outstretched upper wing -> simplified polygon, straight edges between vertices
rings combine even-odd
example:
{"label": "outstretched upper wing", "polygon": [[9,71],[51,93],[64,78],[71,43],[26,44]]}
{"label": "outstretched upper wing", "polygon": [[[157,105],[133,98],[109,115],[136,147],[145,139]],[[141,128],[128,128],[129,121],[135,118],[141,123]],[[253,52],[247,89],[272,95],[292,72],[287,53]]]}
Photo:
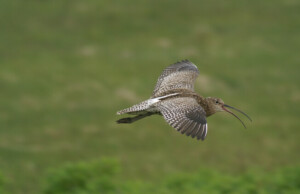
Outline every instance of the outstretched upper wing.
{"label": "outstretched upper wing", "polygon": [[199,74],[199,71],[196,65],[195,65],[191,62],[187,60],[182,60],[184,61],[178,62],[176,63],[164,69],[164,70],[158,79],[157,83],[153,92],[152,97],[157,97],[169,90],[176,89],[187,89],[193,91],[194,91],[194,82]]}
{"label": "outstretched upper wing", "polygon": [[197,139],[204,140],[207,134],[207,127],[206,114],[204,110],[197,102],[194,98],[188,97],[179,97],[177,98],[173,98],[161,101],[158,107],[160,111],[167,123],[183,134],[185,134],[188,136],[192,135],[192,138],[197,137]]}

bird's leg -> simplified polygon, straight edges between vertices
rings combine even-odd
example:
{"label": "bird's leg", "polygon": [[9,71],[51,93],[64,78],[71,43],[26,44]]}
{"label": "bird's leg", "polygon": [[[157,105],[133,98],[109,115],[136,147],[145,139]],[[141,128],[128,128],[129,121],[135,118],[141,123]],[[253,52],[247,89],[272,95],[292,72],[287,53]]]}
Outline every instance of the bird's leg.
{"label": "bird's leg", "polygon": [[148,113],[144,114],[138,115],[134,117],[128,117],[120,119],[116,121],[118,124],[125,123],[132,123],[136,121],[151,115],[154,113]]}

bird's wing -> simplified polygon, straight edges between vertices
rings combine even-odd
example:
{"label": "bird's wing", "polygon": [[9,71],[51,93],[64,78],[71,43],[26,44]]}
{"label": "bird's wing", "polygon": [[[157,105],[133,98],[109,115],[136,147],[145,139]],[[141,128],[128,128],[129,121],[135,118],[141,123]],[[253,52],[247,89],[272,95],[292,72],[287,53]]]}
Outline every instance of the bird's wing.
{"label": "bird's wing", "polygon": [[166,121],[170,125],[178,131],[189,136],[191,135],[192,138],[197,137],[198,141],[200,139],[204,140],[207,134],[207,127],[206,114],[204,110],[197,102],[194,98],[188,97],[181,97],[177,98],[173,98],[164,100],[159,103],[158,108]]}
{"label": "bird's wing", "polygon": [[178,89],[185,89],[189,90],[194,91],[194,82],[199,74],[199,71],[196,65],[195,65],[191,62],[187,60],[183,60],[183,61],[173,64],[164,69],[164,70],[158,79],[157,83],[153,92],[152,97],[157,97],[169,90]]}

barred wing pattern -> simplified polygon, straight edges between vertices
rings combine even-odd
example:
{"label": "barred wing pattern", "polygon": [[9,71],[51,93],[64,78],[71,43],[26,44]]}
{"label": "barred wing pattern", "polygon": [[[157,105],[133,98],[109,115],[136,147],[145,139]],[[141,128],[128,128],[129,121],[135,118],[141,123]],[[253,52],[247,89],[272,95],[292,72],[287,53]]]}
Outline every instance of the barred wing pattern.
{"label": "barred wing pattern", "polygon": [[194,98],[188,97],[179,97],[177,98],[173,98],[163,101],[159,103],[158,108],[166,121],[170,125],[178,131],[189,136],[191,135],[192,138],[197,137],[197,139],[204,140],[207,134],[207,127],[206,114],[204,110],[197,102]]}
{"label": "barred wing pattern", "polygon": [[165,92],[169,90],[178,89],[187,89],[193,91],[194,91],[194,82],[199,74],[199,71],[196,65],[195,65],[191,62],[187,60],[182,60],[184,61],[178,62],[176,63],[164,69],[164,70],[158,79],[158,80],[152,95],[152,98],[157,97],[161,95]]}

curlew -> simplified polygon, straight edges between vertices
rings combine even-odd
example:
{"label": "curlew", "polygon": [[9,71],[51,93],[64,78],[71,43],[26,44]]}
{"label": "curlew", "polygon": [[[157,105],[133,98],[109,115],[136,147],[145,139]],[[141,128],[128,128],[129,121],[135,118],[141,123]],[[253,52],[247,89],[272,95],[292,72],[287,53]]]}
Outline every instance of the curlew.
{"label": "curlew", "polygon": [[150,99],[144,101],[131,107],[125,109],[117,112],[118,115],[128,113],[126,114],[137,115],[133,117],[128,117],[117,120],[117,123],[132,123],[143,118],[153,115],[162,115],[167,123],[178,131],[188,136],[195,137],[198,139],[204,140],[207,134],[208,129],[206,117],[208,117],[218,112],[226,111],[235,117],[246,127],[242,120],[235,114],[227,108],[235,110],[243,114],[252,122],[251,118],[245,113],[240,110],[225,104],[222,99],[214,97],[203,97],[194,92],[194,83],[199,73],[198,67],[188,60],[184,60],[173,64],[164,69],[164,70],[158,79],[157,83]]}

